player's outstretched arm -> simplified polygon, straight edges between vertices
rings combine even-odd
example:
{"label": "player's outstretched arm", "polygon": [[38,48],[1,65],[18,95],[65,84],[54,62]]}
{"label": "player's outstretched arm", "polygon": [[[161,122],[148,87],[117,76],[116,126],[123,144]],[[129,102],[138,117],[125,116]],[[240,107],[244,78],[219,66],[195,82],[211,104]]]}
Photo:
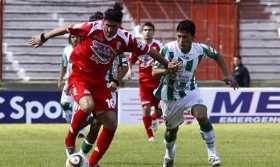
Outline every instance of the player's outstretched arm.
{"label": "player's outstretched arm", "polygon": [[49,39],[54,38],[52,37],[63,35],[67,33],[68,33],[67,30],[68,25],[64,25],[66,26],[59,27],[54,29],[50,31],[45,33],[41,33],[40,35],[33,36],[30,41],[29,43],[32,47],[36,48],[39,47]]}
{"label": "player's outstretched arm", "polygon": [[148,55],[152,57],[152,58],[156,60],[161,64],[165,66],[167,68],[169,63],[165,58],[160,55],[161,54],[157,52],[159,51],[154,50],[156,49],[150,48],[149,53],[148,51]]}
{"label": "player's outstretched arm", "polygon": [[239,88],[238,87],[238,83],[233,79],[231,75],[229,75],[226,65],[223,58],[221,57],[223,56],[218,56],[216,60],[223,73],[224,77],[223,81],[228,85],[229,85],[235,89]]}
{"label": "player's outstretched arm", "polygon": [[178,64],[176,63],[168,62],[165,58],[161,56],[159,52],[152,48],[151,48],[147,54],[153,58],[153,59],[158,61],[160,64],[164,65],[165,68],[169,70],[168,71],[174,72],[178,70]]}

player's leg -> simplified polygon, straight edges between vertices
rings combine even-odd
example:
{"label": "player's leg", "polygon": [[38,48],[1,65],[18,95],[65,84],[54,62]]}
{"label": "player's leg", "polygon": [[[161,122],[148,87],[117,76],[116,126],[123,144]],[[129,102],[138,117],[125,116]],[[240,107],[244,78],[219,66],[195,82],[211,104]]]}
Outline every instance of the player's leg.
{"label": "player's leg", "polygon": [[142,118],[144,127],[147,135],[148,137],[148,141],[153,141],[154,139],[154,135],[151,127],[152,123],[151,110],[151,105],[148,103],[144,104],[142,106],[143,115]]}
{"label": "player's leg", "polygon": [[154,112],[151,112],[152,121],[152,125],[151,125],[153,132],[156,132],[158,130],[159,122],[160,117],[161,119],[162,114],[162,110],[160,108],[159,103],[160,102],[156,99],[153,100]]}
{"label": "player's leg", "polygon": [[[91,121],[90,129],[88,134],[86,138],[82,143],[80,152],[84,155],[87,155],[90,151],[97,138],[100,129],[102,124],[96,119],[96,115],[94,113],[90,121]],[[112,92],[112,99],[117,102],[117,92]],[[117,116],[117,105],[116,107],[116,118]]]}
{"label": "player's leg", "polygon": [[163,163],[163,167],[172,167],[173,165],[174,160],[176,152],[176,147],[175,143],[177,136],[177,134],[179,127],[178,125],[177,127],[170,129],[166,127],[166,129],[164,135],[164,140],[166,151],[165,149],[165,154]]}
{"label": "player's leg", "polygon": [[96,146],[93,152],[90,157],[89,162],[89,167],[95,167],[98,163],[109,147],[113,139],[117,126],[117,119],[115,111],[98,111],[96,112],[97,120],[100,121],[103,126],[103,127],[98,137],[97,136]]}
{"label": "player's leg", "polygon": [[96,141],[96,145],[94,150],[90,156],[89,161],[89,165],[90,167],[94,167],[99,164],[98,163],[109,147],[113,139],[117,126],[117,115],[115,109],[116,105],[116,101],[115,100],[112,96],[111,91],[104,86],[104,87],[98,89],[96,88],[93,95],[96,103],[95,112],[96,119],[101,123],[103,127],[98,136]]}
{"label": "player's leg", "polygon": [[183,123],[184,122],[184,118],[183,116],[184,110],[179,101],[161,101],[160,104],[163,114],[165,122],[166,128],[164,136],[165,149],[165,153],[163,163],[163,167],[172,167],[173,165],[174,160],[176,152],[176,143],[175,145],[179,125]]}
{"label": "player's leg", "polygon": [[73,106],[72,104],[72,100],[70,100],[70,96],[66,95],[66,91],[65,93],[66,90],[65,85],[62,91],[60,103],[61,105],[61,107],[65,116],[65,118],[66,122],[70,124],[71,123],[72,115]]}
{"label": "player's leg", "polygon": [[82,143],[80,152],[84,154],[85,155],[87,155],[90,151],[91,150],[93,145],[95,142],[98,135],[99,131],[101,127],[101,123],[98,121],[96,120],[98,119],[93,118],[91,123],[90,125],[90,129],[87,136]]}
{"label": "player's leg", "polygon": [[65,139],[65,143],[67,154],[72,154],[75,150],[75,142],[78,132],[83,128],[86,123],[87,118],[92,111],[95,106],[92,96],[85,83],[79,82],[74,82],[71,88],[71,93],[74,97],[75,101],[79,103],[79,108],[75,113],[72,120],[70,129]]}
{"label": "player's leg", "polygon": [[207,116],[207,109],[205,105],[199,104],[197,104],[193,106],[191,110],[192,114],[197,120],[199,124],[201,132],[202,139],[205,141],[207,149],[208,154],[209,162],[212,166],[220,166],[221,162],[216,150],[215,145],[215,136],[213,127]]}

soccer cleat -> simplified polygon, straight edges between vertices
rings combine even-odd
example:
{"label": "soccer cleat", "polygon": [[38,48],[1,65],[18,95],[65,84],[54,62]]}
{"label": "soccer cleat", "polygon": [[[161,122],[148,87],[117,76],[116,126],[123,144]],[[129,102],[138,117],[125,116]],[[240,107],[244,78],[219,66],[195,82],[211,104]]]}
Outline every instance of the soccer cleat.
{"label": "soccer cleat", "polygon": [[75,148],[71,147],[67,147],[69,148],[65,148],[65,152],[67,157],[68,157],[72,154],[75,153]]}
{"label": "soccer cleat", "polygon": [[151,128],[153,131],[154,132],[156,132],[157,131],[159,126],[159,122],[158,119],[154,119],[153,121],[152,119]]}
{"label": "soccer cleat", "polygon": [[153,137],[149,137],[148,140],[150,142],[154,142],[155,140],[155,138]]}
{"label": "soccer cleat", "polygon": [[170,159],[164,158],[163,165],[163,167],[173,167],[174,160],[172,159]]}
{"label": "soccer cleat", "polygon": [[217,167],[221,166],[221,161],[219,157],[215,155],[216,156],[210,156],[208,160],[210,165],[212,165],[212,167]]}

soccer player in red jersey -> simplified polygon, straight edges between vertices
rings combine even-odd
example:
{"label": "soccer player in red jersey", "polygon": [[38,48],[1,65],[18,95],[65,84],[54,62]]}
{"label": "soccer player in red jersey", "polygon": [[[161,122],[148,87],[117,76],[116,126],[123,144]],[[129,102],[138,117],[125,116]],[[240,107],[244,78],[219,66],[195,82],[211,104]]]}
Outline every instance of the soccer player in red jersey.
{"label": "soccer player in red jersey", "polygon": [[155,50],[150,48],[145,44],[137,40],[129,33],[120,27],[122,20],[123,13],[120,4],[116,3],[113,8],[106,10],[104,19],[96,22],[87,22],[80,24],[69,25],[56,28],[46,33],[41,33],[40,35],[32,37],[30,44],[34,47],[38,47],[51,38],[68,33],[73,35],[82,37],[82,41],[75,47],[71,55],[72,67],[72,72],[69,81],[69,88],[70,92],[80,107],[73,118],[70,129],[66,137],[65,142],[66,148],[72,153],[75,149],[75,140],[78,133],[89,114],[93,111],[96,116],[96,119],[101,123],[103,127],[97,139],[95,148],[89,159],[89,167],[99,167],[98,163],[107,150],[111,143],[117,127],[117,117],[115,113],[115,102],[112,98],[110,89],[106,87],[107,82],[105,78],[108,70],[112,65],[113,59],[119,54],[125,52],[132,52],[138,55],[149,55],[161,63],[171,71],[178,69],[178,65],[174,63],[170,63],[161,57],[159,53]]}
{"label": "soccer player in red jersey", "polygon": [[[130,79],[132,72],[132,64],[135,64],[138,60],[139,64],[139,76],[140,94],[140,98],[142,107],[143,115],[142,120],[148,137],[148,141],[154,141],[154,136],[153,131],[156,131],[158,127],[158,119],[161,115],[161,111],[158,106],[159,106],[159,100],[153,95],[153,91],[157,88],[159,84],[159,80],[154,78],[152,75],[152,68],[154,64],[154,59],[148,56],[144,55],[139,55],[131,54],[129,58],[129,69],[127,73],[127,78]],[[143,42],[151,48],[155,49],[159,52],[162,46],[161,42],[154,39],[155,27],[151,22],[145,22],[141,27],[141,33],[143,38]],[[151,109],[152,105],[156,111],[151,114]]]}

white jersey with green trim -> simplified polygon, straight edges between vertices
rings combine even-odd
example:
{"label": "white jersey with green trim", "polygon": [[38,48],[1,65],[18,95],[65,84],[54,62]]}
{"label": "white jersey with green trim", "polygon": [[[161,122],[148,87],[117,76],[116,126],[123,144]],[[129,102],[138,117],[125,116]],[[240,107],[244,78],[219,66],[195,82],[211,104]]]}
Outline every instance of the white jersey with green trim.
{"label": "white jersey with green trim", "polygon": [[[177,41],[173,41],[168,43],[162,48],[160,53],[164,58],[170,62],[181,62],[182,64],[181,68],[174,74],[170,74],[162,76],[159,87],[154,92],[156,97],[162,100],[176,100],[182,98],[188,94],[188,92],[197,88],[197,84],[195,80],[195,72],[200,62],[203,57],[209,57],[213,59],[217,59],[219,55],[216,50],[204,44],[198,43],[192,43],[191,50],[187,53],[183,53],[178,46]],[[163,66],[158,63],[153,68],[163,68]]]}
{"label": "white jersey with green trim", "polygon": [[72,53],[73,49],[72,45],[68,45],[64,48],[61,61],[62,65],[62,66],[66,68],[66,71],[64,77],[63,77],[65,81],[67,81],[72,71],[72,64],[70,60],[70,57]]}

